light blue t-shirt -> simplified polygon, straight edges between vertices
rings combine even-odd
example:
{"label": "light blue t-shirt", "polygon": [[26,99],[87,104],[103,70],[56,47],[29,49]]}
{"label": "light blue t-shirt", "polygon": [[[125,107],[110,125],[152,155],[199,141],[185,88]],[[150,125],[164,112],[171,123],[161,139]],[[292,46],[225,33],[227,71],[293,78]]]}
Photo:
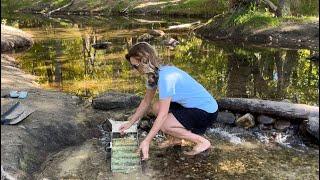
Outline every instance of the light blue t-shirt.
{"label": "light blue t-shirt", "polygon": [[204,87],[194,79],[187,73],[180,69],[174,66],[161,66],[159,70],[159,78],[158,82],[159,98],[161,100],[171,97],[173,102],[178,103],[187,108],[196,108],[201,109],[207,112],[212,113],[216,112],[218,109],[218,105],[216,101]]}

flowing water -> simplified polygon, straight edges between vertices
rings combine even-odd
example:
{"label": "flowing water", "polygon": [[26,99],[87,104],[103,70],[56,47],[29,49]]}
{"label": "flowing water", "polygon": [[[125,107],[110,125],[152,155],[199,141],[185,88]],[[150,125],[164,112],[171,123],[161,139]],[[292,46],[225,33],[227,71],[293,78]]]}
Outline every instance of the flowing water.
{"label": "flowing water", "polygon": [[[151,29],[165,29],[171,25],[193,22],[199,20],[187,18],[182,19],[153,17],[85,17],[77,16],[46,18],[41,16],[27,15],[2,16],[2,21],[20,28],[32,34],[35,42],[33,47],[27,52],[16,56],[24,70],[39,77],[38,82],[45,88],[58,90],[89,98],[106,91],[116,91],[133,93],[143,95],[145,88],[145,80],[129,66],[124,57],[129,46],[138,41],[139,36]],[[319,95],[318,82],[319,65],[306,59],[312,52],[307,49],[286,49],[257,47],[244,44],[237,45],[226,42],[212,42],[201,39],[189,32],[173,32],[168,34],[163,38],[157,38],[149,42],[154,46],[165,63],[172,64],[188,72],[201,83],[216,97],[243,97],[276,100],[288,99],[293,102],[319,106]],[[303,152],[298,151],[273,144],[266,145],[251,138],[241,138],[220,129],[211,129],[209,136],[213,146],[208,156],[202,155],[191,158],[182,155],[181,151],[191,147],[159,149],[152,144],[150,150],[151,159],[148,163],[143,179],[313,179],[318,179],[319,167],[319,150],[312,148]],[[37,177],[67,179],[71,177],[77,179],[113,179],[107,165],[108,159],[102,153],[104,148],[92,139],[79,147],[71,147],[58,153],[48,160]],[[106,41],[113,43],[107,49],[95,50],[90,46],[95,43]],[[163,42],[170,37],[178,40],[180,44],[175,47],[166,46]],[[118,177],[118,179],[131,179],[136,176],[129,174]]]}
{"label": "flowing water", "polygon": [[[18,57],[23,68],[29,72],[40,77],[38,82],[45,87],[57,89],[85,97],[91,97],[106,91],[117,91],[134,93],[142,95],[145,89],[144,79],[128,65],[124,57],[128,47],[139,40],[139,36],[151,29],[165,29],[171,25],[193,22],[199,19],[193,19],[151,18],[147,20],[140,17],[133,18],[119,17],[112,18],[92,17],[83,17],[53,18],[49,19],[41,16],[21,16],[15,15],[8,17],[2,17],[7,24],[14,25],[32,34],[35,42],[31,50]],[[262,48],[241,44],[237,45],[226,42],[210,42],[197,38],[193,33],[181,32],[179,33],[167,33],[167,38],[157,38],[150,42],[154,46],[165,63],[173,64],[189,73],[209,90],[215,98],[226,97],[243,97],[276,100],[288,99],[292,102],[319,105],[318,96],[319,98],[318,80],[319,64],[306,59],[312,52],[307,49],[296,49]],[[91,46],[93,43],[107,41],[112,43],[109,48],[95,51]],[[162,43],[171,37],[176,39],[181,43],[175,48],[167,46]]]}

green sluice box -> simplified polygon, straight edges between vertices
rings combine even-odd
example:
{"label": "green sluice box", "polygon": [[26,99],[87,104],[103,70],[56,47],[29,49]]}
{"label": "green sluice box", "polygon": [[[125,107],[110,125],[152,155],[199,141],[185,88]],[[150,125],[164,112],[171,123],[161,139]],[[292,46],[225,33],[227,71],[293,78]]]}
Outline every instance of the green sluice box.
{"label": "green sluice box", "polygon": [[113,151],[112,154],[112,156],[114,159],[119,158],[130,158],[128,159],[133,158],[139,158],[139,156],[136,152],[132,152],[118,151]]}
{"label": "green sluice box", "polygon": [[114,160],[113,158],[112,164],[115,165],[139,165],[140,163],[140,159],[138,158],[115,158]]}
{"label": "green sluice box", "polygon": [[113,152],[116,151],[131,152],[133,152],[137,150],[137,146],[114,146],[113,144],[112,149]]}
{"label": "green sluice box", "polygon": [[138,143],[136,138],[130,137],[126,137],[122,138],[116,138],[112,139],[111,158],[111,168],[112,172],[127,173],[128,173],[141,170],[141,164],[140,155],[136,152],[138,148]]}
{"label": "green sluice box", "polygon": [[112,165],[112,172],[124,173],[128,173],[132,172],[139,171],[141,170],[141,166],[140,165],[132,166],[115,165],[114,165]]}
{"label": "green sluice box", "polygon": [[120,138],[116,139],[115,138],[112,142],[113,146],[138,146],[138,142],[135,140],[131,140],[131,138],[128,140],[129,139],[123,140]]}

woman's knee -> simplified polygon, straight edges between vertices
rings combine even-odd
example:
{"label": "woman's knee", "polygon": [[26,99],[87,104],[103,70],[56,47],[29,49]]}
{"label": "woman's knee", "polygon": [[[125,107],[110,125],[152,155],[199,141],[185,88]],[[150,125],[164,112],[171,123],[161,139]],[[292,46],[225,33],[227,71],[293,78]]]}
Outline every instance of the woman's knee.
{"label": "woman's knee", "polygon": [[168,114],[165,121],[164,122],[160,129],[161,129],[162,132],[167,133],[171,133],[173,131],[177,128],[184,128],[182,124],[178,122],[172,113],[168,113]]}

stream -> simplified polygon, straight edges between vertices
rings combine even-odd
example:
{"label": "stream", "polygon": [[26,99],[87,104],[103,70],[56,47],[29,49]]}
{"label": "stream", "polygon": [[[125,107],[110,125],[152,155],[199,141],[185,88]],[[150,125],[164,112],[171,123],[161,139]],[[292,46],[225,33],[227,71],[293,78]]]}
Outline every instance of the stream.
{"label": "stream", "polygon": [[[145,88],[145,83],[143,78],[129,66],[124,57],[129,46],[139,41],[144,33],[151,29],[165,29],[169,26],[199,21],[205,22],[205,19],[156,17],[95,17],[75,16],[46,18],[36,15],[12,15],[2,17],[8,24],[19,28],[31,34],[35,42],[32,48],[23,54],[15,55],[23,70],[39,77],[38,82],[44,89],[52,89],[65,92],[88,99],[105,92],[116,91],[143,95]],[[150,147],[150,159],[147,163],[143,173],[133,174],[112,174],[110,167],[110,159],[105,150],[105,138],[102,132],[100,137],[88,140],[81,145],[69,147],[52,155],[44,162],[39,171],[34,174],[35,179],[319,179],[319,152],[318,147],[310,146],[304,149],[300,147],[296,149],[286,147],[276,142],[264,143],[263,136],[259,139],[253,131],[247,134],[235,130],[225,131],[216,126],[206,132],[206,136],[210,139],[212,147],[208,153],[190,157],[183,155],[182,151],[190,149],[190,143],[186,142],[183,147],[171,147],[164,149],[157,148],[156,144],[159,139],[155,138]],[[293,102],[319,106],[319,64],[305,59],[314,53],[307,49],[290,49],[268,48],[226,42],[212,42],[201,39],[191,32],[169,32],[164,37],[151,39],[150,43],[154,46],[165,63],[174,65],[188,72],[205,87],[217,98],[226,97],[232,97],[253,98]],[[106,42],[112,42],[108,48],[100,50],[94,50],[93,43]],[[171,37],[180,42],[176,47],[165,44]],[[146,134],[141,131],[141,138]]]}

